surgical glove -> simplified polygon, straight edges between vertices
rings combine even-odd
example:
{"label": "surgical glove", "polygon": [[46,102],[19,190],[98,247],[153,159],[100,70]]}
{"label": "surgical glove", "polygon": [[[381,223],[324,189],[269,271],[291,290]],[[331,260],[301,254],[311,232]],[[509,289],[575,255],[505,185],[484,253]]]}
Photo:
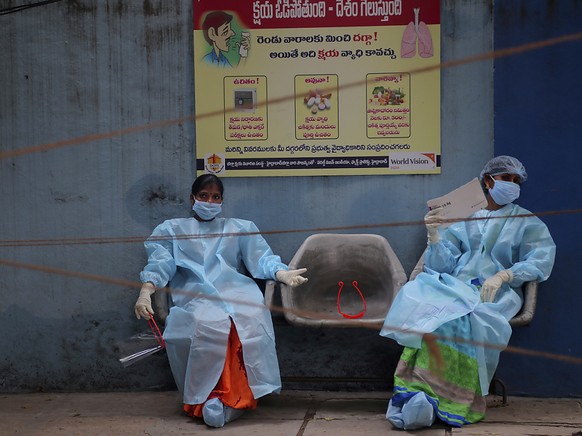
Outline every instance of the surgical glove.
{"label": "surgical glove", "polygon": [[428,245],[433,245],[439,241],[439,236],[438,229],[442,224],[442,218],[441,214],[442,212],[442,208],[436,208],[431,210],[425,215],[424,220],[427,229],[427,233]]}
{"label": "surgical glove", "polygon": [[277,271],[276,276],[275,274],[277,280],[287,285],[292,287],[296,287],[308,281],[308,279],[300,275],[308,270],[305,268],[295,270],[281,270]]}
{"label": "surgical glove", "polygon": [[156,291],[154,286],[151,282],[147,282],[142,285],[139,296],[135,304],[135,314],[138,320],[141,316],[145,319],[150,319],[154,313],[153,308],[152,310],[151,295]]}
{"label": "surgical glove", "polygon": [[511,282],[513,278],[513,274],[511,270],[502,270],[485,280],[481,288],[481,302],[493,302],[498,291],[503,284]]}

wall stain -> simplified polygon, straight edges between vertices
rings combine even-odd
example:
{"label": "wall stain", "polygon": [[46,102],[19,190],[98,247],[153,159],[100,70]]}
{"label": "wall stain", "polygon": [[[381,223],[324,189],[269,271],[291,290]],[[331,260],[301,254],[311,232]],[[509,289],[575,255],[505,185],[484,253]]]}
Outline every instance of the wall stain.
{"label": "wall stain", "polygon": [[68,193],[56,191],[51,191],[51,195],[53,199],[56,203],[66,203],[79,202],[83,203],[89,200],[86,195],[80,194]]}
{"label": "wall stain", "polygon": [[156,8],[152,3],[150,0],[144,0],[143,5],[143,7],[144,15],[149,16],[158,16],[160,13],[160,7]]}
{"label": "wall stain", "polygon": [[167,203],[171,203],[182,202],[176,194],[170,192],[170,190],[164,185],[159,185],[158,187],[145,191],[144,196],[144,203],[154,203],[159,202],[163,204]]}
{"label": "wall stain", "polygon": [[85,2],[78,0],[66,0],[66,4],[68,13],[93,13],[96,11],[97,7],[96,3],[91,1],[92,2]]}

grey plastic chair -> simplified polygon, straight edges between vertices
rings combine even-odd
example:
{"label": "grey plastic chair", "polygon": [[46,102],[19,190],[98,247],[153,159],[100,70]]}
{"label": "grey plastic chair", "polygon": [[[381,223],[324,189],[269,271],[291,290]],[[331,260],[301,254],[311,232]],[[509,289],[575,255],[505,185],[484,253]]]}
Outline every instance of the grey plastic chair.
{"label": "grey plastic chair", "polygon": [[[322,234],[308,236],[297,251],[289,264],[290,269],[306,267],[308,282],[295,288],[280,284],[282,305],[285,319],[292,324],[313,327],[340,327],[371,326],[380,328],[395,296],[407,279],[406,274],[399,260],[386,239],[376,234]],[[272,306],[275,288],[272,283],[267,283],[265,297],[267,306]],[[340,303],[338,308],[339,282],[343,282]],[[350,318],[363,312],[361,318]],[[363,295],[358,294],[358,288]]]}
{"label": "grey plastic chair", "polygon": [[[526,326],[532,322],[535,312],[537,303],[538,291],[538,282],[535,281],[523,283],[522,290],[524,298],[524,302],[520,310],[509,322],[512,327],[519,327]],[[410,275],[409,280],[413,280],[419,273],[423,271],[424,265],[424,251]]]}
{"label": "grey plastic chair", "polygon": [[161,290],[157,290],[154,294],[154,308],[155,316],[161,321],[165,323],[166,318],[169,314],[170,298],[170,287],[166,287]]}
{"label": "grey plastic chair", "polygon": [[[171,301],[170,288],[169,286],[162,289],[163,290],[158,290],[154,293],[153,300],[155,315],[155,317],[164,324],[166,319],[169,314],[169,309],[172,305]],[[265,283],[265,294],[273,295],[275,290],[276,282],[272,280],[266,280]],[[260,283],[258,287],[261,287]]]}

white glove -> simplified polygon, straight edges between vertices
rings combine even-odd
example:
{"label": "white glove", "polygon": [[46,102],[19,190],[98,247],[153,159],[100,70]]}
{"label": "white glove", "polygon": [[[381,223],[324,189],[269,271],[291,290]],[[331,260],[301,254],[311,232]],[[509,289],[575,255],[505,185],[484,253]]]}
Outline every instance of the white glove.
{"label": "white glove", "polygon": [[493,302],[498,291],[503,284],[511,282],[513,278],[513,274],[511,270],[502,270],[485,280],[481,288],[481,302]]}
{"label": "white glove", "polygon": [[151,298],[150,296],[156,291],[154,286],[151,282],[147,282],[142,285],[139,296],[135,304],[135,314],[138,320],[141,316],[145,319],[149,319],[153,316],[154,312],[152,308]]}
{"label": "white glove", "polygon": [[439,236],[438,229],[442,224],[442,215],[441,217],[442,208],[436,208],[431,210],[425,215],[424,220],[427,229],[427,233],[428,245],[433,245],[439,241]]}
{"label": "white glove", "polygon": [[292,287],[296,287],[308,281],[308,279],[300,275],[308,270],[305,268],[295,270],[281,270],[277,271],[276,276],[275,274],[277,280],[287,285]]}

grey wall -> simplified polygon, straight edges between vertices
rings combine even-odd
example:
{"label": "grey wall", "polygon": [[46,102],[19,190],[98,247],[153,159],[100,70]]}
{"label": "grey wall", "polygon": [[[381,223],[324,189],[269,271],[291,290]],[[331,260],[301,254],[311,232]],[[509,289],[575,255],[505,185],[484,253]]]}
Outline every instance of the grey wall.
{"label": "grey wall", "polygon": [[[191,121],[150,129],[140,127],[163,120],[179,119],[194,114],[191,0],[112,1],[68,0],[0,17],[0,84],[0,146],[3,153],[48,144],[45,150],[19,155],[5,155],[0,161],[1,259],[118,279],[136,280],[146,259],[141,241],[165,218],[189,215],[188,193],[194,175],[195,128]],[[132,317],[137,288],[0,264],[0,391],[11,392],[35,390],[99,390],[173,388],[173,382],[163,353],[124,370],[118,363],[119,343],[148,325]],[[263,232],[362,225],[356,232],[367,233],[366,225],[422,220],[426,198],[442,194],[474,177],[493,154],[493,62],[484,61],[442,70],[442,175],[419,176],[316,177],[225,179],[226,197],[224,215],[254,220]],[[391,341],[377,337],[377,332],[357,329],[317,330],[295,327],[276,321],[281,370],[290,387],[308,386],[291,377],[329,377],[338,381],[312,382],[309,387],[362,387],[371,378],[370,386],[388,390],[398,349]],[[442,58],[446,61],[492,50],[493,23],[491,1],[442,1]],[[409,273],[426,244],[423,225],[378,227],[372,230],[388,239]],[[311,232],[269,234],[267,240],[286,262]],[[108,132],[136,127],[135,133],[107,136]],[[59,141],[77,139],[72,145],[57,147]]]}

